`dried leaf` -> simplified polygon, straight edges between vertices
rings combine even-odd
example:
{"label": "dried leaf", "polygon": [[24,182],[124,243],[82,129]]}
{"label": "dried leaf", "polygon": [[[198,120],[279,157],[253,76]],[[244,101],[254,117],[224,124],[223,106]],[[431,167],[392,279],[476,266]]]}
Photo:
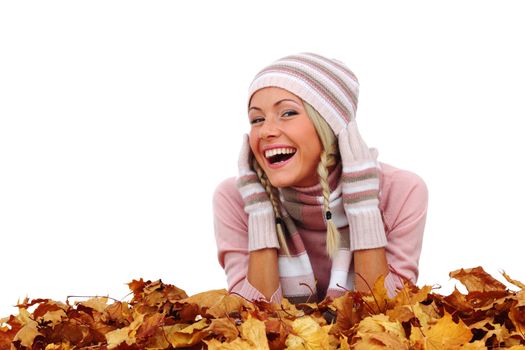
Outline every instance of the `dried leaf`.
{"label": "dried leaf", "polygon": [[506,286],[502,283],[495,279],[489,274],[485,272],[481,266],[475,268],[465,269],[461,269],[450,272],[449,276],[458,280],[466,287],[469,292],[504,291],[506,290]]}
{"label": "dried leaf", "polygon": [[525,284],[524,284],[521,282],[513,279],[503,271],[502,270],[502,274],[506,280],[510,283],[515,285],[523,290],[525,290]]}
{"label": "dried leaf", "polygon": [[329,337],[328,336],[329,329],[324,329],[310,317],[303,317],[294,320],[292,324],[292,333],[290,333],[286,341],[286,345],[290,350],[303,349],[330,349]]}

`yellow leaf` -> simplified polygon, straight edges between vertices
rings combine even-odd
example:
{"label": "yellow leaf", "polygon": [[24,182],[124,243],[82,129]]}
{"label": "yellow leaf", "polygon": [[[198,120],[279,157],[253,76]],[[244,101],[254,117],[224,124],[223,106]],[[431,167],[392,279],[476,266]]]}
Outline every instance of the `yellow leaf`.
{"label": "yellow leaf", "polygon": [[51,343],[47,345],[46,344],[45,350],[70,350],[71,348],[70,344],[68,343],[63,343],[57,344]]}
{"label": "yellow leaf", "polygon": [[255,350],[259,349],[248,342],[240,338],[236,338],[233,342],[227,343],[229,342],[222,343],[216,339],[212,339],[209,341],[204,340],[203,342],[207,344],[209,350]]}
{"label": "yellow leaf", "polygon": [[231,319],[225,318],[218,319],[212,319],[210,324],[208,330],[214,334],[219,335],[225,337],[227,341],[232,341],[239,336],[239,332],[235,324]]}
{"label": "yellow leaf", "polygon": [[487,348],[484,341],[479,340],[472,343],[468,343],[462,346],[460,349],[465,350],[486,350]]}
{"label": "yellow leaf", "polygon": [[382,350],[386,349],[393,350],[400,350],[409,348],[406,338],[400,338],[395,335],[391,333],[386,332],[384,333],[367,333],[358,337],[360,338],[353,346],[353,350]]}
{"label": "yellow leaf", "polygon": [[138,329],[142,323],[145,315],[138,312],[133,312],[134,320],[129,326],[114,330],[109,332],[105,334],[108,346],[108,350],[116,347],[123,342],[129,345],[134,344],[136,340],[135,336]]}
{"label": "yellow leaf", "polygon": [[472,333],[468,327],[464,324],[462,320],[459,320],[459,323],[455,323],[452,319],[451,315],[445,312],[444,316],[436,321],[437,322],[428,329],[422,329],[423,336],[428,350],[455,349],[460,346],[469,342],[472,337]]}
{"label": "yellow leaf", "polygon": [[46,322],[50,322],[50,326],[54,326],[61,322],[63,318],[67,318],[67,315],[64,310],[60,309],[59,310],[49,311],[46,312],[42,317],[42,319]]}
{"label": "yellow leaf", "polygon": [[375,282],[372,291],[372,295],[365,294],[362,299],[370,306],[375,313],[382,313],[388,308],[388,304],[392,300],[388,296],[387,291],[384,285],[385,277],[386,276],[380,275]]}
{"label": "yellow leaf", "polygon": [[203,308],[209,308],[216,304],[218,300],[222,299],[225,296],[229,293],[224,289],[220,289],[218,290],[212,290],[200,293],[198,293],[187,298],[181,299],[176,302],[181,303],[194,303],[198,305]]}
{"label": "yellow leaf", "polygon": [[179,347],[185,347],[194,345],[201,341],[208,333],[202,330],[207,327],[207,319],[202,319],[195,323],[188,325],[184,325],[178,324],[170,326],[166,326],[162,327],[165,333],[166,337],[169,342],[174,348]]}
{"label": "yellow leaf", "polygon": [[321,327],[318,323],[309,316],[307,316],[296,319],[292,322],[292,332],[286,340],[286,346],[291,350],[308,349],[306,350],[323,349],[330,349],[329,337],[327,331]]}
{"label": "yellow leaf", "polygon": [[348,342],[348,338],[344,335],[342,335],[340,339],[340,349],[343,350],[350,350],[350,348]]}
{"label": "yellow leaf", "polygon": [[410,289],[406,284],[397,294],[394,299],[394,305],[413,305],[417,303],[421,302],[427,298],[429,293],[433,290],[431,286],[424,286],[418,290],[414,293],[411,287]]}
{"label": "yellow leaf", "polygon": [[523,290],[525,290],[525,284],[517,280],[512,279],[510,276],[505,273],[505,271],[502,271],[502,274],[506,280],[510,283],[515,285]]}
{"label": "yellow leaf", "polygon": [[33,320],[30,316],[29,312],[24,308],[20,308],[18,318],[22,322],[23,326],[16,334],[13,341],[19,340],[23,346],[30,348],[32,347],[34,339],[37,335],[41,335],[37,328],[37,322]]}
{"label": "yellow leaf", "polygon": [[407,339],[403,327],[399,321],[390,321],[389,317],[383,314],[380,314],[367,317],[360,322],[357,329],[357,335],[371,334],[382,333],[386,332],[392,334],[392,335],[401,339]]}
{"label": "yellow leaf", "polygon": [[108,297],[93,297],[95,298],[91,298],[86,301],[79,302],[75,302],[75,304],[80,304],[87,307],[91,308],[97,311],[98,312],[103,313],[107,306]]}
{"label": "yellow leaf", "polygon": [[249,315],[247,320],[241,325],[241,335],[243,339],[245,339],[259,349],[269,349],[268,341],[266,336],[265,323]]}

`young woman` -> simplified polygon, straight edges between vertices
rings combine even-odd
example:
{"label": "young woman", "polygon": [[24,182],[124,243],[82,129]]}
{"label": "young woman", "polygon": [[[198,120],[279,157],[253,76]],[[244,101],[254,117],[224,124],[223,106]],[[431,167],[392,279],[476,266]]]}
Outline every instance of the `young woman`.
{"label": "young woman", "polygon": [[385,286],[391,297],[406,279],[416,283],[428,202],[427,188],[423,180],[414,173],[377,161],[378,150],[368,147],[359,134],[356,122],[356,112],[359,86],[357,78],[342,62],[311,53],[302,53],[281,58],[260,71],[249,87],[248,116],[251,127],[249,135],[245,135],[239,158],[239,172],[237,177],[228,178],[218,185],[213,197],[214,223],[219,262],[225,271],[230,290],[252,300],[261,298],[278,304],[283,296],[294,303],[339,296],[347,290],[368,291],[367,283],[372,286],[380,275],[385,276]]}

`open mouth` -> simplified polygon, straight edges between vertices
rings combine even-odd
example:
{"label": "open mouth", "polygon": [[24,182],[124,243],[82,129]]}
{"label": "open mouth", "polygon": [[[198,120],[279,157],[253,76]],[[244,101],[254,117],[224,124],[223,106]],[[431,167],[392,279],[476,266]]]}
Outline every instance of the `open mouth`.
{"label": "open mouth", "polygon": [[279,163],[284,162],[292,158],[297,151],[296,149],[289,147],[291,148],[277,148],[269,150],[265,152],[265,157],[269,162],[271,164],[275,164]]}

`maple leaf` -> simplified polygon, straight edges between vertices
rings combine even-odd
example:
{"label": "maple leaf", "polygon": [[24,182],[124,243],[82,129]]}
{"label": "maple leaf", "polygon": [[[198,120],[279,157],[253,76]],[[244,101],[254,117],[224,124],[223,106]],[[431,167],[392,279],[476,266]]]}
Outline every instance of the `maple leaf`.
{"label": "maple leaf", "polygon": [[108,305],[107,306],[108,297],[94,297],[84,301],[77,301],[76,300],[75,305],[81,305],[92,309],[100,313],[103,313]]}
{"label": "maple leaf", "polygon": [[427,321],[419,330],[421,331],[412,331],[410,339],[411,343],[422,343],[426,349],[433,350],[448,350],[457,349],[462,345],[470,341],[472,337],[472,331],[460,320],[456,324],[449,313],[445,312],[443,317],[433,322]]}
{"label": "maple leaf", "polygon": [[[339,298],[326,298],[321,302],[292,304],[286,299],[279,305],[261,301],[251,302],[224,289],[205,292],[188,297],[182,289],[158,281],[133,280],[129,285],[134,295],[130,303],[115,301],[108,305],[109,297],[96,297],[70,305],[68,298],[65,304],[47,299],[26,299],[19,304],[19,315],[0,319],[0,350],[68,350],[86,348],[94,350],[127,350],[183,348],[202,349],[268,349],[272,350],[293,349],[410,349],[414,350],[507,348],[525,350],[525,290],[522,283],[512,279],[503,272],[507,281],[521,288],[518,292],[510,291],[480,268],[456,270],[450,274],[466,285],[468,292],[465,296],[456,290],[447,297],[433,293],[430,286],[420,288],[406,281],[403,287],[393,299],[389,299],[382,278],[377,279],[371,294],[349,291]],[[32,314],[26,308],[37,306]]]}
{"label": "maple leaf", "polygon": [[28,347],[32,347],[33,342],[36,336],[42,335],[38,330],[38,325],[36,321],[32,319],[30,314],[26,309],[21,307],[19,310],[19,314],[17,318],[22,325],[20,329],[13,338],[13,342],[19,342],[23,346]]}
{"label": "maple leaf", "polygon": [[343,295],[334,299],[332,303],[335,308],[337,312],[336,321],[335,325],[332,331],[333,334],[342,334],[349,335],[350,329],[363,318],[363,307],[364,303],[362,301],[360,296],[355,294],[347,293]]}
{"label": "maple leaf", "polygon": [[266,333],[268,340],[270,349],[283,349],[286,347],[285,343],[288,336],[292,329],[288,324],[280,319],[276,318],[271,318],[264,321],[266,328]]}
{"label": "maple leaf", "polygon": [[404,287],[397,293],[392,302],[393,305],[413,305],[425,301],[428,297],[429,293],[431,292],[432,288],[431,286],[424,286],[420,288],[411,284],[405,283]]}
{"label": "maple leaf", "polygon": [[482,266],[478,266],[478,267],[466,269],[460,269],[450,272],[449,276],[458,280],[466,287],[469,292],[504,291],[506,290],[506,286],[502,283],[495,279],[489,274],[483,270]]}
{"label": "maple leaf", "polygon": [[222,343],[216,339],[204,340],[204,342],[207,346],[209,350],[257,350],[258,348],[247,341],[240,338],[236,338],[233,342]]}
{"label": "maple leaf", "polygon": [[292,331],[287,338],[285,343],[288,348],[287,349],[293,350],[306,349],[304,350],[325,349],[331,349],[328,334],[330,330],[330,325],[326,328],[322,327],[310,317],[307,316],[296,319],[292,322]]}
{"label": "maple leaf", "polygon": [[241,326],[241,334],[242,338],[246,340],[258,349],[269,350],[269,347],[266,335],[265,324],[261,321],[249,315],[247,319]]}
{"label": "maple leaf", "polygon": [[361,293],[365,295],[363,295],[362,299],[368,306],[370,310],[368,311],[372,314],[377,314],[385,312],[391,299],[388,296],[388,294],[384,284],[385,279],[385,275],[380,275],[376,280],[372,289],[371,293]]}
{"label": "maple leaf", "polygon": [[128,345],[133,345],[136,341],[136,334],[138,329],[141,325],[143,321],[145,315],[135,311],[133,315],[134,319],[132,323],[128,326],[118,329],[109,332],[105,334],[108,346],[108,349],[112,349],[125,342]]}
{"label": "maple leaf", "polygon": [[388,316],[381,314],[367,317],[360,322],[357,328],[356,336],[356,340],[353,346],[356,349],[401,349],[408,348],[408,342],[403,327],[399,321],[391,321]]}
{"label": "maple leaf", "polygon": [[512,279],[509,275],[504,272],[506,271],[503,271],[501,272],[504,277],[509,283],[513,284],[518,287],[522,289],[523,290],[525,290],[525,284],[519,281]]}
{"label": "maple leaf", "polygon": [[[8,318],[0,320],[0,350],[7,350],[11,349],[11,344],[14,337],[22,327],[22,325],[15,316],[11,315]],[[5,323],[5,326],[2,325]]]}
{"label": "maple leaf", "polygon": [[202,330],[208,327],[207,319],[202,319],[197,322],[189,325],[185,324],[178,324],[170,326],[166,326],[162,327],[167,340],[174,348],[181,347],[188,347],[196,344],[200,342],[208,333]]}
{"label": "maple leaf", "polygon": [[148,337],[154,334],[157,329],[164,324],[164,315],[159,313],[153,313],[155,314],[145,316],[144,320],[137,330],[136,337],[138,339],[143,339]]}
{"label": "maple leaf", "polygon": [[237,338],[240,334],[234,322],[230,318],[223,318],[213,319],[208,327],[208,331],[214,334],[223,338],[227,341],[230,342]]}

